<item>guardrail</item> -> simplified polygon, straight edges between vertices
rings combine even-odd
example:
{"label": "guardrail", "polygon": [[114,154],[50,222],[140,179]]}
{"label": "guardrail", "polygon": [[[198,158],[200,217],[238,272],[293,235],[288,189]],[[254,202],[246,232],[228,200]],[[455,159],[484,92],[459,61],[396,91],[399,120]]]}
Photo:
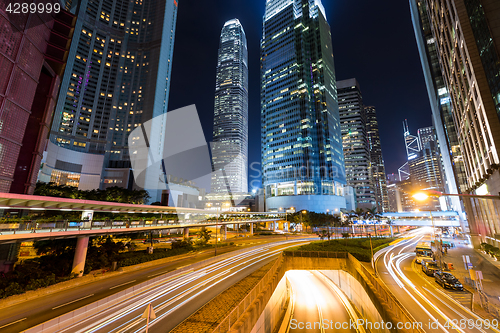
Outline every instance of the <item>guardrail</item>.
{"label": "guardrail", "polygon": [[276,221],[276,219],[257,219],[255,220],[244,219],[240,220],[227,220],[223,221],[205,220],[185,220],[181,221],[169,220],[152,220],[130,221],[99,221],[77,222],[67,221],[45,222],[40,222],[32,221],[20,223],[0,223],[0,235],[14,235],[17,233],[58,232],[107,229],[123,229],[155,227],[157,229],[164,227],[167,229],[171,229],[187,227],[193,227],[207,225],[221,225],[238,223],[239,224],[251,223],[268,222]]}

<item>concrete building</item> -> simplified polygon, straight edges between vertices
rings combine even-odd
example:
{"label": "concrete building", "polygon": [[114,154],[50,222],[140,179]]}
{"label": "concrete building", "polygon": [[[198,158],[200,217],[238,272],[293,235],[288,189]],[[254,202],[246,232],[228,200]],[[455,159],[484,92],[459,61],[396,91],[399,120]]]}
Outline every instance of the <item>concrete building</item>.
{"label": "concrete building", "polygon": [[9,192],[21,194],[32,194],[35,188],[43,152],[47,142],[48,129],[54,112],[54,106],[68,55],[67,45],[72,38],[75,21],[75,16],[62,9],[59,14],[47,15],[32,13],[20,15],[4,11],[10,1],[0,0],[0,17],[1,21],[0,39],[0,192]]}
{"label": "concrete building", "polygon": [[248,192],[248,55],[246,35],[242,26],[237,18],[226,22],[221,32],[218,56],[215,99],[212,156],[212,161],[214,172],[212,178],[211,191],[215,193],[240,192]]}
{"label": "concrete building", "polygon": [[364,107],[367,120],[366,124],[367,130],[367,136],[369,145],[370,159],[371,164],[370,166],[371,174],[376,202],[378,212],[384,212],[388,211],[387,185],[386,182],[385,166],[382,151],[377,116],[375,107],[371,106]]}
{"label": "concrete building", "polygon": [[347,184],[355,189],[356,193],[357,207],[365,209],[370,209],[377,206],[374,182],[371,166],[370,148],[370,144],[367,131],[367,119],[359,84],[355,78],[352,78],[347,80],[337,81],[337,86],[341,127],[346,173]]}
{"label": "concrete building", "polygon": [[[499,195],[500,189],[500,161],[498,151],[500,143],[500,65],[500,26],[498,22],[500,15],[500,9],[496,1],[482,0],[473,1],[457,0],[412,0],[410,2],[416,34],[431,102],[434,109],[437,99],[444,104],[449,102],[454,126],[460,147],[459,155],[463,160],[467,180],[465,185],[461,186],[460,172],[456,177],[463,193]],[[464,203],[470,230],[475,246],[482,241],[489,241],[499,245],[495,238],[500,232],[500,218],[498,214],[498,202],[485,199],[465,199]],[[445,134],[453,144],[453,132]],[[434,56],[429,62],[429,55]]]}
{"label": "concrete building", "polygon": [[[67,67],[62,81],[50,135],[50,144],[47,151],[47,158],[39,177],[41,181],[73,186],[83,189],[105,188],[109,186],[134,187],[128,148],[128,136],[132,130],[151,119],[164,115],[167,111],[177,11],[177,0],[150,0],[126,2],[115,0],[105,0],[101,1],[81,0],[70,9],[78,15]],[[163,151],[166,117],[162,116],[155,121],[155,127],[149,140]],[[152,201],[160,201],[161,191],[151,191]]]}
{"label": "concrete building", "polygon": [[347,205],[342,191],[345,184],[344,161],[337,98],[336,83],[330,29],[321,0],[270,0],[266,2],[261,45],[261,146],[263,181],[265,189],[267,211],[276,211],[280,208],[322,212],[339,210]]}

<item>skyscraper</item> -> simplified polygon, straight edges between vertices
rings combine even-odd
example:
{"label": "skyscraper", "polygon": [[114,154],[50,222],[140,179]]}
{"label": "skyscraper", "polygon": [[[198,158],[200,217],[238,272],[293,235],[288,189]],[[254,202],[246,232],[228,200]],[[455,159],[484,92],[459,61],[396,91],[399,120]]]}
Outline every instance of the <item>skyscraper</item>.
{"label": "skyscraper", "polygon": [[242,26],[236,18],[225,23],[221,33],[218,55],[215,98],[212,156],[212,161],[214,170],[211,188],[212,192],[221,193],[248,192],[248,55],[246,35]]}
{"label": "skyscraper", "polygon": [[[435,132],[433,127],[419,128],[417,139],[420,150],[414,154],[413,153],[408,161],[410,172],[410,178],[413,191],[418,190],[434,190],[442,192],[444,191],[444,185],[442,177],[442,170],[441,157]],[[446,210],[446,204],[441,205],[440,201],[436,198],[432,197],[426,202],[421,204],[420,209],[425,210]]]}
{"label": "skyscraper", "polygon": [[62,9],[58,14],[41,14],[35,13],[19,14],[7,11],[7,5],[12,4],[11,1],[0,0],[0,192],[10,192],[24,194],[32,194],[35,188],[44,148],[46,144],[48,128],[54,111],[54,105],[68,53],[67,44],[73,34],[74,16]]}
{"label": "skyscraper", "polygon": [[[62,83],[51,130],[46,162],[40,176],[41,181],[74,186],[84,190],[117,186],[130,188],[134,186],[128,150],[128,135],[132,130],[148,120],[166,114],[167,109],[177,10],[177,0],[149,0],[126,2],[118,0],[82,0],[71,9],[77,13],[77,21],[67,67]],[[160,117],[155,122],[156,129],[149,138],[162,151],[166,117]],[[152,193],[152,201],[160,200]]]}
{"label": "skyscraper", "polygon": [[384,162],[382,152],[377,116],[375,107],[371,106],[364,107],[366,118],[367,136],[368,140],[371,166],[370,167],[372,180],[374,189],[374,193],[378,212],[388,211],[389,207],[388,205],[387,188]]}
{"label": "skyscraper", "polygon": [[345,207],[346,203],[343,194],[345,175],[337,100],[336,85],[330,28],[320,0],[267,0],[261,45],[261,130],[263,183],[266,193],[267,210],[292,209],[305,209],[318,212],[335,211]]}
{"label": "skyscraper", "polygon": [[[439,57],[436,46],[436,41],[433,36],[428,14],[425,5],[412,0],[410,3],[411,14],[416,38],[428,93],[432,114],[433,123],[439,144],[443,168],[442,171],[443,184],[446,192],[456,194],[465,191],[467,186],[467,181],[461,147],[453,119],[451,99],[442,74],[439,62]],[[465,217],[463,213],[462,205],[458,197],[447,197],[449,207],[454,210],[460,213],[462,224],[465,230]]]}
{"label": "skyscraper", "polygon": [[346,170],[347,184],[355,189],[358,208],[371,209],[376,206],[376,199],[371,167],[370,148],[367,130],[367,119],[360,89],[359,84],[355,78],[345,80],[337,81],[339,108],[345,165]]}
{"label": "skyscraper", "polygon": [[[460,147],[460,154],[463,159],[467,181],[462,191],[473,194],[498,194],[500,190],[500,161],[498,150],[500,143],[500,28],[497,23],[500,16],[500,9],[495,1],[479,0],[468,1],[464,0],[410,0],[412,16],[432,107],[438,110],[437,100],[443,105],[449,103],[456,133]],[[476,246],[482,241],[491,241],[500,231],[499,207],[497,201],[476,198],[463,200],[473,241]],[[453,132],[446,131],[447,138],[453,143]]]}

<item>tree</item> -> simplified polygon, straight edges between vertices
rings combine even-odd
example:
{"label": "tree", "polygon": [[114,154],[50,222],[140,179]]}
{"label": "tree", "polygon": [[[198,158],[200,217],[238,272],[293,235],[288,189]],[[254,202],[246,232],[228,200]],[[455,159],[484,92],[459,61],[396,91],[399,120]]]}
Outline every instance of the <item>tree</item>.
{"label": "tree", "polygon": [[211,238],[211,231],[207,229],[203,228],[199,233],[198,235],[199,243],[201,243],[203,245],[207,244]]}

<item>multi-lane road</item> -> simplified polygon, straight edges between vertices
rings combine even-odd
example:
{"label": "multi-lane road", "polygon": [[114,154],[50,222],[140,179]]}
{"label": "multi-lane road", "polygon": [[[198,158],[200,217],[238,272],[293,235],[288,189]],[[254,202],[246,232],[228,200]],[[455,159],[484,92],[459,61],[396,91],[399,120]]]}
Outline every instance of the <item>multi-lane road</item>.
{"label": "multi-lane road", "polygon": [[421,272],[421,267],[414,262],[416,244],[420,241],[430,241],[431,228],[423,228],[410,233],[410,237],[394,246],[377,253],[376,266],[379,276],[401,303],[412,315],[417,324],[421,324],[422,329],[427,332],[454,332],[467,333],[471,332],[484,333],[491,332],[500,333],[498,329],[492,326],[498,327],[499,323],[483,319],[471,311],[462,300],[470,296],[467,291],[454,291],[446,290],[436,283],[433,277],[428,277]]}
{"label": "multi-lane road", "polygon": [[[162,279],[139,294],[121,300],[97,313],[82,318],[76,322],[64,326],[59,332],[140,332],[145,328],[146,320],[141,317],[147,305],[152,304],[157,318],[150,321],[149,332],[167,332],[176,326],[203,305],[231,285],[276,258],[281,251],[286,248],[310,242],[310,239],[295,239],[256,246],[244,252],[196,270],[185,271],[176,275],[171,275]],[[33,326],[32,323],[40,320],[32,313],[27,312],[26,319],[11,317],[3,322],[7,322],[7,326],[0,325],[0,332],[19,332]],[[80,303],[95,296],[95,292],[87,291],[89,294],[70,301],[66,304],[59,300],[59,304],[47,310],[66,312],[70,310],[69,306],[83,306]],[[127,283],[121,284],[116,280],[115,289],[123,289],[129,287]],[[2,317],[8,313],[3,312]]]}

